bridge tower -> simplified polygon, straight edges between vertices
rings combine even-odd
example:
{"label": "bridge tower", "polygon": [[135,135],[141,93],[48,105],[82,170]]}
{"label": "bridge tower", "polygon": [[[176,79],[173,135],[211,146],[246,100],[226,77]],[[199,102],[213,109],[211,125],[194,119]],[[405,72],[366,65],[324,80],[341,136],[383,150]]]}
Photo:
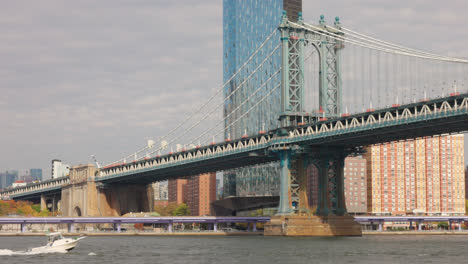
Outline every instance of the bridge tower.
{"label": "bridge tower", "polygon": [[319,103],[320,111],[327,117],[335,117],[341,115],[342,93],[340,58],[340,52],[344,47],[342,42],[334,38],[330,37],[330,33],[337,35],[342,35],[342,33],[335,29],[341,29],[341,25],[337,16],[335,20],[334,27],[326,26],[323,14],[320,18],[318,27],[322,30],[318,33],[309,29],[304,24],[302,14],[303,13],[299,12],[297,23],[289,21],[284,10],[279,28],[281,35],[282,65],[281,100],[281,111],[279,119],[282,127],[293,125],[302,122],[301,118],[305,115],[304,98],[305,89],[304,84],[304,51],[307,46],[311,46],[316,49],[319,59]]}
{"label": "bridge tower", "polygon": [[[354,153],[357,149],[349,149],[339,146],[304,146],[284,144],[271,147],[270,151],[280,157],[280,202],[277,214],[266,227],[265,235],[361,235],[360,225],[347,215],[344,194],[344,159],[350,154]],[[307,29],[300,12],[297,23],[289,21],[284,10],[279,28],[281,33],[282,55],[281,110],[279,119],[282,127],[295,126],[304,122],[304,115],[313,117],[309,121],[325,117],[337,117],[341,115],[341,80],[340,51],[344,46],[340,41],[330,37],[330,33],[341,34],[336,28],[340,28],[339,17],[335,19],[334,27],[326,26],[323,14],[318,24],[319,31]],[[308,46],[315,48],[319,58],[319,102],[320,110],[319,117],[305,114],[304,99],[305,90],[304,81],[304,49]],[[312,212],[307,193],[307,167],[311,164],[315,165],[319,171],[317,212]],[[279,129],[278,136],[288,136],[285,130]]]}

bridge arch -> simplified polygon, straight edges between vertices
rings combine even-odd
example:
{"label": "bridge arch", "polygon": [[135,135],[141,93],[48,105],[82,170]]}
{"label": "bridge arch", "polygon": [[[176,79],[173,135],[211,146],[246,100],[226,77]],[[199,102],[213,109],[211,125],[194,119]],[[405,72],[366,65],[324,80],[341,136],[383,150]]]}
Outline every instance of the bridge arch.
{"label": "bridge arch", "polygon": [[46,208],[49,212],[53,212],[53,200],[52,198],[48,198],[47,200],[46,198],[45,205],[46,203]]}
{"label": "bridge arch", "polygon": [[317,41],[307,41],[304,47],[304,72],[303,97],[302,99],[304,104],[302,107],[304,112],[314,113],[318,111],[320,106],[320,93],[319,91],[321,86],[320,83],[323,83],[322,79],[327,77],[319,73],[322,71],[320,70],[327,66],[322,64],[326,61],[322,60],[323,54],[321,50]]}
{"label": "bridge arch", "polygon": [[81,207],[76,206],[73,211],[73,216],[77,216],[80,217],[82,216],[82,212],[80,208]]}

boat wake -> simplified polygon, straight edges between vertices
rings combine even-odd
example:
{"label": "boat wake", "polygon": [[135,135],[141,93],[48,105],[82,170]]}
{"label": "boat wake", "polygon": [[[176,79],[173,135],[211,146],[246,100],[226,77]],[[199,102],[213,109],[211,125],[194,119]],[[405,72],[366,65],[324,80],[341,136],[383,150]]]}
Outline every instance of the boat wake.
{"label": "boat wake", "polygon": [[67,253],[67,251],[66,250],[56,249],[51,248],[49,249],[45,249],[30,251],[14,251],[7,249],[0,249],[0,256],[5,256],[24,255],[36,255],[40,254],[59,253]]}
{"label": "boat wake", "polygon": [[47,245],[39,247],[32,248],[26,251],[14,251],[7,249],[0,249],[0,256],[26,255],[33,255],[55,253],[66,253],[74,248],[77,244],[79,240],[86,238],[86,236],[82,236],[73,238],[64,238],[61,233],[57,232],[53,233],[48,232],[46,235],[48,239]]}

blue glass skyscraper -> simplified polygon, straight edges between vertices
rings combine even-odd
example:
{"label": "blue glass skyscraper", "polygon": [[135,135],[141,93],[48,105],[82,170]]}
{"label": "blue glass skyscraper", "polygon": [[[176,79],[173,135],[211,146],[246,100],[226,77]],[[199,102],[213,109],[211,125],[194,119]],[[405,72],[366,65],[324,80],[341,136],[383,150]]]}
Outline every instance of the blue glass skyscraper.
{"label": "blue glass skyscraper", "polygon": [[[269,130],[279,126],[278,120],[280,109],[281,58],[280,45],[280,35],[277,29],[282,15],[282,10],[286,10],[290,20],[297,20],[298,12],[302,11],[302,0],[223,0],[223,77],[224,83],[228,82],[224,89],[224,97],[228,99],[224,105],[225,129],[225,138],[239,138],[245,135],[257,134],[262,130]],[[277,195],[279,186],[279,173],[276,165],[263,165],[225,172],[223,185],[225,196]]]}
{"label": "blue glass skyscraper", "polygon": [[30,174],[34,181],[42,181],[42,169],[30,169]]}

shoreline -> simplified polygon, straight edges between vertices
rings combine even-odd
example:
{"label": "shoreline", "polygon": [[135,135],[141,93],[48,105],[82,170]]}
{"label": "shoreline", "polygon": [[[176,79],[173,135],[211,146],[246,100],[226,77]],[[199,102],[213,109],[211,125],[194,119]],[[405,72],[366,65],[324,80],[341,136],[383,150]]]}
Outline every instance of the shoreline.
{"label": "shoreline", "polygon": [[[63,232],[62,235],[65,236],[78,236],[82,235],[89,236],[264,236],[263,232],[175,232],[171,233],[149,232],[123,232],[119,233],[115,232]],[[452,231],[442,231],[426,232],[402,231],[400,232],[363,232],[362,235],[365,236],[380,236],[378,235],[387,236],[412,235],[416,236],[427,235],[468,235],[468,232]],[[0,237],[5,236],[44,236],[47,234],[44,232],[27,232],[23,233],[7,232],[3,232],[5,233],[0,233]]]}
{"label": "shoreline", "polygon": [[[82,235],[87,236],[263,236],[263,232],[175,232],[171,233],[167,232],[166,233],[156,232],[123,232],[119,233],[115,232],[62,232],[62,236],[78,236]],[[18,233],[10,232],[9,233],[5,232],[6,233],[0,233],[0,237],[3,236],[45,236],[47,232],[27,232],[23,233],[19,232]]]}
{"label": "shoreline", "polygon": [[420,232],[416,231],[400,231],[380,232],[364,232],[363,230],[363,235],[371,235],[369,236],[378,235],[468,235],[468,232],[464,231],[430,231],[426,232],[424,231]]}

